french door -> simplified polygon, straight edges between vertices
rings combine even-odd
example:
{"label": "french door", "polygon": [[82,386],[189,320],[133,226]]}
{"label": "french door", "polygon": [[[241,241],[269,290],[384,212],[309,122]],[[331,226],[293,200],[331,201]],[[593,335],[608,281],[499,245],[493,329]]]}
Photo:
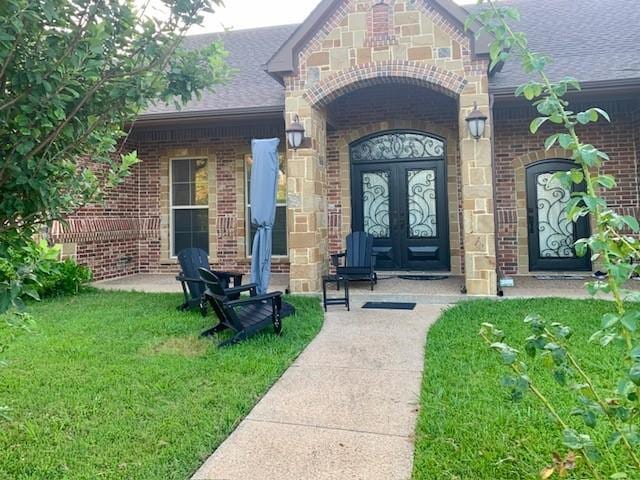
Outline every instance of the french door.
{"label": "french door", "polygon": [[381,164],[361,164],[352,166],[353,231],[366,231],[374,236],[374,249],[377,255],[377,266],[382,269],[421,270],[449,270],[450,264],[446,184],[446,174],[444,160],[426,160],[422,161],[404,161]]}
{"label": "french door", "polygon": [[583,217],[577,222],[572,222],[567,216],[567,206],[573,191],[584,191],[584,185],[574,185],[573,190],[568,189],[557,180],[553,178],[554,173],[561,171],[567,171],[574,167],[572,162],[565,160],[550,160],[533,165],[527,169],[527,204],[529,256],[529,267],[531,271],[587,271],[591,270],[590,256],[578,257],[573,246],[578,239],[587,238],[590,234],[589,221],[587,217]]}

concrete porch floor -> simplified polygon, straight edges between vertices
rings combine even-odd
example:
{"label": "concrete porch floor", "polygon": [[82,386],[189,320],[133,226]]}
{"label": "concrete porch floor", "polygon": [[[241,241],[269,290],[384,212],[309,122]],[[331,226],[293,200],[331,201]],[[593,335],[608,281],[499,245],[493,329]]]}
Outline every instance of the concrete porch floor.
{"label": "concrete porch floor", "polygon": [[[399,279],[393,274],[379,273],[379,282],[373,293],[366,282],[354,282],[350,284],[352,303],[355,306],[368,300],[381,301],[409,301],[421,304],[448,304],[475,297],[468,296],[461,293],[464,280],[462,276],[451,276],[442,280],[413,280]],[[550,275],[548,279],[539,279],[533,276],[522,276],[514,277],[516,286],[504,288],[504,298],[562,297],[569,298],[589,298],[583,284],[591,278],[587,275],[581,278],[566,278]],[[125,277],[96,282],[92,284],[97,288],[108,290],[173,293],[181,293],[181,288],[173,274],[138,274]],[[270,289],[284,291],[288,288],[288,274],[273,274]],[[630,288],[640,288],[640,282],[633,281]]]}

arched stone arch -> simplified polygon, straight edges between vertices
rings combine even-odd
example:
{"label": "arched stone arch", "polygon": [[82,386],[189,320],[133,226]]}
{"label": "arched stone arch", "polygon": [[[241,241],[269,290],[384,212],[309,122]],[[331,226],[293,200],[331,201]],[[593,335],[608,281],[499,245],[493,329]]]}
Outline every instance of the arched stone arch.
{"label": "arched stone arch", "polygon": [[540,162],[553,159],[567,159],[570,161],[571,155],[565,150],[561,148],[555,147],[548,150],[537,150],[520,156],[513,159],[513,167],[515,179],[516,210],[517,222],[518,267],[518,273],[523,274],[529,274],[529,251],[527,213],[526,171],[528,167]]}
{"label": "arched stone arch", "polygon": [[316,108],[324,107],[341,96],[361,88],[375,85],[395,83],[411,84],[428,88],[454,98],[458,98],[467,84],[467,80],[455,73],[440,68],[434,65],[429,65],[418,62],[406,61],[386,61],[363,65],[357,65],[347,70],[338,72],[321,81],[307,90],[303,97],[309,104]]}
{"label": "arched stone arch", "polygon": [[375,122],[356,128],[341,130],[336,141],[337,153],[337,158],[328,161],[338,164],[329,165],[329,176],[334,178],[329,178],[330,189],[329,194],[330,199],[328,212],[329,242],[332,251],[338,251],[344,249],[344,239],[351,230],[352,215],[351,208],[351,178],[350,145],[360,139],[389,130],[414,130],[437,136],[446,142],[446,158],[448,174],[447,180],[451,261],[451,273],[456,274],[463,274],[462,260],[464,256],[463,251],[460,207],[462,199],[460,176],[460,170],[458,133],[454,130],[437,123],[418,120],[392,119],[387,121]]}

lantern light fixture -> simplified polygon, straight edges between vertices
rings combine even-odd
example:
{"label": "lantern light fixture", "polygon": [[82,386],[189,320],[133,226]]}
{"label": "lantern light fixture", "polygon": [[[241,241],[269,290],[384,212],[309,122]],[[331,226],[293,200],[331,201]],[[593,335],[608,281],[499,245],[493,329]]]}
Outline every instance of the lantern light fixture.
{"label": "lantern light fixture", "polygon": [[483,137],[486,125],[487,117],[482,111],[478,109],[477,102],[474,102],[474,110],[465,118],[470,134],[476,141]]}
{"label": "lantern light fixture", "polygon": [[296,113],[294,120],[291,124],[286,130],[286,134],[289,145],[294,151],[301,147],[302,143],[303,143],[305,131],[304,126],[300,122],[299,116]]}

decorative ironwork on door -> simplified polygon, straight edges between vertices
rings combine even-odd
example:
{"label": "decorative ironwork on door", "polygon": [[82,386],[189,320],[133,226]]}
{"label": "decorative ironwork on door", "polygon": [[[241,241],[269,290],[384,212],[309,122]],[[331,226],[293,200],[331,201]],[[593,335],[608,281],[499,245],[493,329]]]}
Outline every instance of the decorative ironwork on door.
{"label": "decorative ironwork on door", "polygon": [[407,193],[409,234],[410,238],[428,238],[437,236],[437,207],[436,172],[432,169],[417,169],[413,170],[407,170],[407,179],[408,189]]}
{"label": "decorative ironwork on door", "polygon": [[567,208],[574,192],[584,191],[586,187],[584,183],[574,185],[570,188],[563,186],[561,182],[553,177],[559,171],[565,172],[574,167],[573,161],[564,159],[550,159],[528,166],[526,171],[527,193],[527,211],[529,262],[529,270],[534,271],[588,271],[592,267],[589,253],[582,257],[577,256],[574,245],[578,239],[586,238],[590,235],[589,218],[583,217],[574,222],[570,220],[567,214]]}
{"label": "decorative ironwork on door", "polygon": [[391,132],[368,138],[351,147],[351,161],[355,163],[386,161],[403,161],[407,160],[441,158],[444,156],[445,148],[444,142],[437,138],[416,132]]}
{"label": "decorative ironwork on door", "polygon": [[573,245],[575,240],[574,233],[574,223],[567,217],[567,206],[571,197],[571,192],[556,179],[552,178],[554,173],[544,173],[537,176],[536,181],[538,217],[538,229],[540,256],[548,258],[571,258],[575,256]]}
{"label": "decorative ironwork on door", "polygon": [[364,172],[362,175],[362,197],[364,224],[364,230],[377,238],[390,238],[389,193],[389,171],[377,171],[375,172]]}
{"label": "decorative ironwork on door", "polygon": [[446,142],[435,135],[415,130],[386,130],[350,143],[352,212],[352,231],[364,231],[373,235],[377,268],[384,270],[446,270],[450,268],[450,255],[447,202]]}

